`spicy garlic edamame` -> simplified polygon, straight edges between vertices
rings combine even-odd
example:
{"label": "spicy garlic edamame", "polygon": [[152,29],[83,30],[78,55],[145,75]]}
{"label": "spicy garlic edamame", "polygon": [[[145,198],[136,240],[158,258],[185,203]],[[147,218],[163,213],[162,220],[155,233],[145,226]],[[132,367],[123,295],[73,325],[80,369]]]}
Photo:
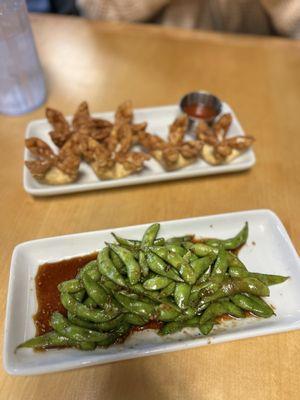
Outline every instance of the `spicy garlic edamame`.
{"label": "spicy garlic edamame", "polygon": [[109,243],[98,252],[97,260],[91,261],[82,268],[75,278],[59,283],[58,287],[61,302],[66,311],[66,317],[56,311],[52,314],[50,324],[53,330],[22,343],[17,348],[27,347],[31,348],[76,347],[81,350],[91,351],[98,346],[109,346],[121,337],[125,338],[134,326],[140,327],[154,321],[160,328],[158,333],[162,335],[172,334],[186,328],[198,328],[201,334],[206,335],[212,330],[219,317],[229,315],[234,318],[245,318],[249,313],[262,318],[270,318],[275,312],[262,297],[270,296],[269,286],[282,283],[289,277],[249,271],[235,251],[246,243],[248,235],[248,222],[244,226],[237,235],[225,240],[214,238],[198,241],[191,235],[170,238],[158,237],[160,224],[150,225],[141,238],[131,239],[112,234],[117,243]]}

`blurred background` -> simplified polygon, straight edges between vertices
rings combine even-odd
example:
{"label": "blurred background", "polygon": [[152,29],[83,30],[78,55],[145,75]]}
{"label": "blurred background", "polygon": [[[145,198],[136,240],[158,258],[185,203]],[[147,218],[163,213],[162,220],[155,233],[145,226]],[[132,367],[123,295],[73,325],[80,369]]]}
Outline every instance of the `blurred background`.
{"label": "blurred background", "polygon": [[201,29],[235,33],[270,35],[278,35],[296,39],[300,39],[300,0],[63,0],[27,0],[27,5],[30,12],[66,14],[80,16],[92,19],[132,22],[153,23],[172,26],[176,26],[189,29]]}

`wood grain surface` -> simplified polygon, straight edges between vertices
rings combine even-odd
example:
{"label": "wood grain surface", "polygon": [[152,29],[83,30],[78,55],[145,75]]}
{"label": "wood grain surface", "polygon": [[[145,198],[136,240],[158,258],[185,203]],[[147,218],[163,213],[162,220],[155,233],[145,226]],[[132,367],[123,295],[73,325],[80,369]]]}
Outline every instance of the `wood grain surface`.
{"label": "wood grain surface", "polygon": [[[58,108],[67,114],[72,113],[80,101],[87,99],[93,112],[113,110],[123,100],[132,99],[136,107],[155,106],[176,103],[182,94],[195,89],[203,89],[213,92],[231,105],[236,112],[246,132],[256,137],[255,151],[258,162],[251,171],[238,173],[48,198],[33,198],[25,193],[22,186],[24,132],[27,122],[44,116],[44,107],[21,117],[0,117],[1,153],[0,159],[1,207],[0,329],[0,346],[2,352],[5,308],[11,254],[15,245],[24,241],[49,236],[188,217],[259,208],[269,208],[277,213],[285,225],[298,251],[300,250],[299,197],[300,191],[300,132],[300,42],[281,39],[226,35],[138,25],[132,26],[110,23],[92,22],[76,18],[32,15],[33,28],[48,87],[47,105]],[[13,377],[0,370],[0,399],[88,399],[167,399],[227,400],[237,398],[261,400],[299,399],[300,387],[300,332],[292,332],[128,361],[66,372],[33,377]]]}

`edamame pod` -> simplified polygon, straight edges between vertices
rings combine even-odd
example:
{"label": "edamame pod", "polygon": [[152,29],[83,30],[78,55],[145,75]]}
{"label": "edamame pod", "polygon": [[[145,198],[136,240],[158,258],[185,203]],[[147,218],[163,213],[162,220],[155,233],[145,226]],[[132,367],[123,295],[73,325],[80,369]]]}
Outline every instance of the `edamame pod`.
{"label": "edamame pod", "polygon": [[140,315],[143,318],[148,319],[152,316],[154,315],[154,306],[148,303],[130,298],[127,294],[120,292],[116,293],[115,292],[114,295],[117,301],[125,308],[131,313]]}
{"label": "edamame pod", "polygon": [[219,248],[219,252],[211,275],[214,276],[224,276],[227,271],[228,265],[227,253],[223,245]]}
{"label": "edamame pod", "polygon": [[141,269],[141,270],[143,277],[147,277],[149,273],[149,269],[148,265],[144,251],[140,250],[139,255],[139,262]]}
{"label": "edamame pod", "polygon": [[255,315],[256,315],[263,318],[268,318],[275,314],[274,313],[273,309],[263,300],[256,296],[250,295],[241,294],[237,294],[231,297],[234,304],[245,310],[249,311]]}
{"label": "edamame pod", "polygon": [[187,308],[187,307],[189,303],[189,299],[191,291],[191,286],[185,283],[177,283],[175,288],[174,297],[176,303],[179,307],[179,308],[183,309]]}
{"label": "edamame pod", "polygon": [[206,323],[202,324],[199,325],[199,329],[200,331],[203,335],[207,335],[212,331],[214,324],[212,321],[207,321]]}
{"label": "edamame pod", "polygon": [[[128,278],[131,284],[134,284],[139,282],[141,275],[141,270],[140,266],[136,260],[134,256],[129,250],[118,245],[110,244],[110,248],[119,256],[126,266]],[[125,281],[124,283],[123,287],[125,285]]]}
{"label": "edamame pod", "polygon": [[92,280],[88,274],[83,274],[82,278],[83,280],[84,286],[87,292],[89,297],[99,306],[104,309],[106,303],[109,301],[109,296],[102,286],[96,282]]}
{"label": "edamame pod", "polygon": [[167,264],[158,256],[156,254],[149,251],[146,251],[146,259],[150,270],[160,275],[164,276],[173,280],[177,282],[179,282],[183,281],[183,280],[176,271],[171,268],[169,268]]}
{"label": "edamame pod", "polygon": [[162,289],[160,293],[160,297],[166,297],[171,296],[174,292],[176,285],[177,284],[173,281],[172,280],[170,284],[163,289]]}
{"label": "edamame pod", "polygon": [[103,310],[95,309],[91,309],[85,305],[76,301],[70,294],[63,292],[61,295],[61,301],[64,307],[73,314],[77,316],[82,319],[98,323],[103,322],[110,320],[114,318],[120,314],[120,310],[113,305],[108,309]]}
{"label": "edamame pod", "polygon": [[154,224],[153,224],[149,227],[148,227],[143,236],[141,244],[141,248],[144,249],[145,247],[153,245],[154,242],[156,238],[160,228],[160,224],[156,223]]}
{"label": "edamame pod", "polygon": [[79,342],[100,342],[108,337],[108,334],[77,326],[72,324],[64,317],[58,312],[54,312],[51,317],[50,323],[53,329],[61,335],[67,337],[72,340]]}
{"label": "edamame pod", "polygon": [[101,274],[102,274],[111,280],[115,283],[121,286],[126,286],[124,279],[113,263],[109,257],[109,249],[110,248],[106,247],[98,253],[97,262],[98,260],[98,267]]}
{"label": "edamame pod", "polygon": [[77,344],[77,341],[71,340],[71,339],[61,335],[55,331],[51,331],[43,335],[32,338],[24,342],[17,346],[17,349],[22,348],[38,348],[59,347],[72,346]]}
{"label": "edamame pod", "polygon": [[74,293],[78,292],[83,289],[84,289],[84,286],[82,281],[78,279],[73,279],[59,283],[57,287],[60,292],[64,291],[70,293]]}
{"label": "edamame pod", "polygon": [[216,256],[213,254],[214,255],[210,255],[200,258],[198,258],[189,263],[190,264],[195,273],[196,279],[196,280],[200,279],[198,278],[203,275],[209,268],[215,259]]}
{"label": "edamame pod", "polygon": [[151,290],[154,291],[162,289],[169,285],[172,281],[169,278],[157,275],[147,280],[143,283],[143,287],[147,290]]}
{"label": "edamame pod", "polygon": [[190,250],[196,254],[197,256],[202,257],[210,255],[218,255],[218,249],[201,242],[193,244],[190,248]]}

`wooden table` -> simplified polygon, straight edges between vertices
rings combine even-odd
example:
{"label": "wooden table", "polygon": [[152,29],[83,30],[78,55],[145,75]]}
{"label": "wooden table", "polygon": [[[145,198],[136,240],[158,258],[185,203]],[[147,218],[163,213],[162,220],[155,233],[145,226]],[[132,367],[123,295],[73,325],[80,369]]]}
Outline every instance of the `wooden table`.
{"label": "wooden table", "polygon": [[[153,106],[176,103],[183,93],[200,88],[213,92],[232,105],[247,133],[257,137],[255,148],[257,163],[253,169],[247,172],[132,187],[49,198],[32,198],[23,191],[22,181],[24,129],[29,120],[43,117],[44,107],[22,117],[0,117],[1,151],[1,252],[0,287],[1,333],[3,328],[10,260],[14,246],[23,241],[49,236],[180,218],[259,208],[269,208],[275,211],[283,221],[298,251],[300,247],[299,200],[300,188],[299,126],[300,94],[300,43],[281,39],[236,36],[186,31],[148,26],[132,26],[91,22],[74,18],[32,16],[33,27],[48,86],[48,104],[70,115],[81,100],[88,99],[92,111],[112,110],[124,99],[131,98],[136,107]],[[32,377],[9,377],[2,368],[0,375],[0,399],[106,399],[213,399],[299,399],[300,387],[300,332],[292,332],[202,348],[61,373]]]}

